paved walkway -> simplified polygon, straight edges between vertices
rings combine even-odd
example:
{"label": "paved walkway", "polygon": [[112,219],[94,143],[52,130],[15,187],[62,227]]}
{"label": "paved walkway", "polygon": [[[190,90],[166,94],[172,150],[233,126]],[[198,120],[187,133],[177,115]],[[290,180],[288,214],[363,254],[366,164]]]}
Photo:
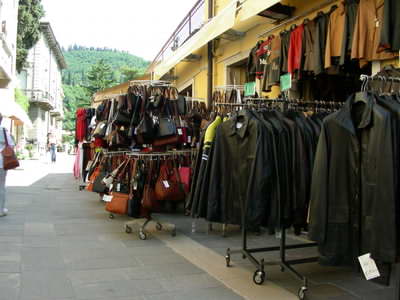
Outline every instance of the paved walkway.
{"label": "paved walkway", "polygon": [[[20,169],[9,172],[7,182],[9,216],[0,219],[0,300],[157,300],[185,300],[190,299],[203,300],[234,300],[238,299],[261,300],[295,300],[300,283],[287,273],[281,273],[279,266],[268,266],[267,271],[267,280],[261,287],[252,283],[252,276],[255,270],[248,260],[242,260],[240,256],[235,256],[232,262],[233,268],[226,269],[224,255],[227,247],[238,248],[241,242],[239,230],[233,228],[226,238],[222,238],[218,228],[211,234],[206,233],[207,223],[197,220],[196,233],[191,232],[192,219],[176,214],[162,214],[162,218],[178,224],[177,237],[150,228],[151,238],[145,241],[140,240],[136,232],[128,235],[124,231],[124,223],[129,218],[121,216],[111,220],[96,194],[78,190],[78,182],[74,180],[71,173],[73,162],[73,156],[60,155],[58,164],[52,165],[45,160],[37,161],[25,161]],[[393,299],[387,295],[392,290],[366,281],[347,269],[322,267],[317,264],[299,265],[299,270],[309,278],[311,284],[307,299],[346,300],[358,300]],[[263,235],[258,237],[249,235],[251,246],[263,247],[276,245],[277,241],[273,236]],[[293,258],[301,258],[308,254],[315,255],[315,249],[307,253],[304,249],[289,255]],[[261,254],[272,261],[277,254]]]}
{"label": "paved walkway", "polygon": [[70,173],[72,162],[71,158],[64,157],[64,163],[52,165],[37,161],[25,162],[22,170],[10,171],[8,181],[8,207],[10,211],[8,216],[0,219],[0,300],[59,300],[90,299],[140,300],[199,299],[243,299],[224,286],[217,280],[176,253],[159,239],[153,238],[146,241],[139,240],[136,234],[128,235],[123,232],[123,222],[127,219],[121,218],[111,220],[94,194],[78,191],[77,186]]}

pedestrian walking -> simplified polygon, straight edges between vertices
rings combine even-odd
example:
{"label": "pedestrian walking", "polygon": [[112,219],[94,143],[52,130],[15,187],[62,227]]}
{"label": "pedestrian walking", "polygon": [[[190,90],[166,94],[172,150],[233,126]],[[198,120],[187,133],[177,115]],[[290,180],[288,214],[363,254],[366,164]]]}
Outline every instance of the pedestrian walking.
{"label": "pedestrian walking", "polygon": [[0,217],[6,216],[8,212],[8,210],[5,206],[6,198],[6,186],[5,188],[7,171],[5,169],[4,171],[3,156],[1,154],[6,145],[6,141],[5,138],[7,138],[8,145],[13,147],[16,145],[15,144],[12,138],[8,132],[5,128],[1,126],[2,120],[3,118],[0,112],[0,133],[4,133],[0,135]]}
{"label": "pedestrian walking", "polygon": [[51,162],[54,163],[56,162],[56,158],[57,144],[57,140],[54,134],[53,133],[49,133],[48,136],[48,147],[50,152],[51,158]]}

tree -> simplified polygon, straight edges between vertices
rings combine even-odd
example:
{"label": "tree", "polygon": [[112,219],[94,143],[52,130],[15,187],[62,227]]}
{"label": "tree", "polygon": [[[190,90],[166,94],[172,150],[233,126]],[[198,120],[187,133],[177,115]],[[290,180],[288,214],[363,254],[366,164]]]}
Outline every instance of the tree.
{"label": "tree", "polygon": [[121,68],[120,71],[123,77],[123,81],[127,81],[136,79],[140,74],[141,73],[139,69],[132,67],[125,66]]}
{"label": "tree", "polygon": [[92,65],[87,75],[88,86],[86,84],[86,88],[91,95],[101,90],[111,87],[117,83],[113,78],[113,72],[111,66],[105,63],[104,60],[99,60],[96,64]]}
{"label": "tree", "polygon": [[25,112],[28,112],[29,108],[29,101],[28,97],[20,90],[21,89],[15,88],[15,99],[16,103],[17,103],[23,108]]}
{"label": "tree", "polygon": [[18,17],[17,44],[17,49],[16,66],[18,73],[22,70],[26,61],[28,55],[28,51],[36,44],[40,37],[40,20],[44,15],[44,10],[41,3],[41,0],[19,0]]}
{"label": "tree", "polygon": [[64,111],[65,119],[63,125],[64,129],[71,131],[75,130],[75,126],[76,112],[77,108],[90,106],[91,101],[90,97],[87,93],[87,89],[81,86],[77,86],[63,85],[64,95],[65,93],[64,104]]}

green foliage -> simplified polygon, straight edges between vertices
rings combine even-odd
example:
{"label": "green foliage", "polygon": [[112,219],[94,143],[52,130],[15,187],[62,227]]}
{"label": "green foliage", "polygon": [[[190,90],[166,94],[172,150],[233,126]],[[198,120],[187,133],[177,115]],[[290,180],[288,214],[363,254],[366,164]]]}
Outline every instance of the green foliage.
{"label": "green foliage", "polygon": [[23,108],[25,112],[28,112],[29,108],[29,101],[28,97],[20,90],[21,89],[15,88],[15,101]]}
{"label": "green foliage", "polygon": [[44,10],[41,3],[41,0],[19,0],[18,17],[17,45],[16,67],[18,72],[20,72],[24,66],[28,55],[28,51],[36,44],[40,37],[40,20],[44,15]]}
{"label": "green foliage", "polygon": [[81,47],[83,46],[73,45],[66,50],[62,49],[69,69],[63,71],[63,86],[65,95],[64,104],[64,111],[65,115],[64,128],[66,130],[74,131],[75,127],[76,109],[80,107],[89,107],[91,103],[91,98],[94,92],[132,79],[144,73],[149,63],[143,59],[125,52],[107,48]]}
{"label": "green foliage", "polygon": [[104,60],[100,60],[90,68],[87,76],[88,82],[86,86],[88,93],[92,95],[97,92],[113,86],[117,84],[117,81],[115,80],[113,72],[111,66],[105,63]]}
{"label": "green foliage", "polygon": [[149,62],[139,57],[135,56],[123,51],[119,51],[115,49],[103,48],[86,47],[75,45],[70,47],[65,51],[63,52],[69,68],[63,72],[63,83],[70,85],[84,85],[88,84],[88,73],[90,68],[99,61],[102,60],[112,67],[113,77],[117,84],[125,82],[127,77],[122,73],[125,68],[137,70],[137,75],[144,74]]}
{"label": "green foliage", "polygon": [[80,86],[72,86],[63,84],[63,88],[65,96],[64,101],[64,109],[65,119],[63,124],[64,130],[74,131],[75,127],[76,109],[82,107],[86,107],[90,106],[91,100],[90,96],[87,92],[87,88]]}

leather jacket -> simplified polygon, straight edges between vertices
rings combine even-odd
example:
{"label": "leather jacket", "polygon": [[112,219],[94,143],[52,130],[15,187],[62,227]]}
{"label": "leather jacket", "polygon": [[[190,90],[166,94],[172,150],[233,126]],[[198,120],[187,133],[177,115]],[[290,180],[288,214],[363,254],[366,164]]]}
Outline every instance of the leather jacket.
{"label": "leather jacket", "polygon": [[328,116],[324,121],[318,145],[312,179],[310,211],[310,238],[319,243],[321,254],[332,264],[353,263],[360,254],[371,253],[372,258],[385,262],[394,262],[397,254],[396,243],[397,228],[396,219],[395,160],[393,150],[393,143],[395,139],[392,128],[394,120],[391,113],[375,102],[374,95],[367,93],[359,93],[350,97],[341,110]]}

